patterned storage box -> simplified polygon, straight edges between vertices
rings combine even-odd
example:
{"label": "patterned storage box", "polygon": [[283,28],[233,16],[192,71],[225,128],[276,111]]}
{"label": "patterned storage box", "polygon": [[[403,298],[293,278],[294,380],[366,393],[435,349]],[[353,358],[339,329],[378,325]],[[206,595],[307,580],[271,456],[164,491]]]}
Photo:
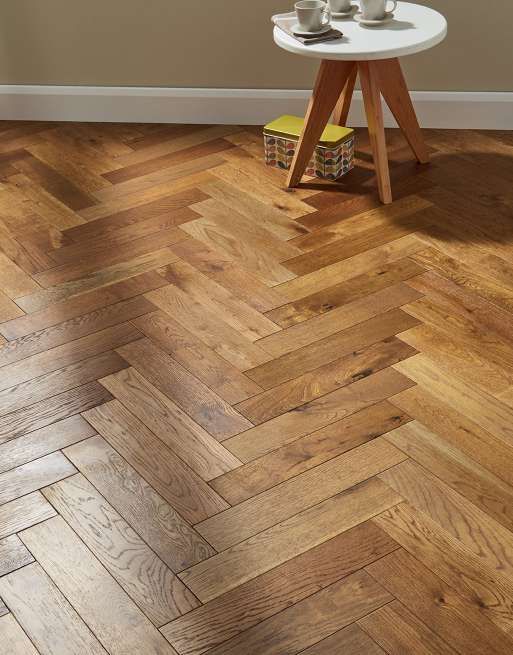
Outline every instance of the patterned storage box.
{"label": "patterned storage box", "polygon": [[[354,146],[354,133],[352,129],[329,124],[324,131],[305,172],[309,176],[334,180],[345,174],[353,168]],[[289,169],[295,152],[296,147],[303,125],[303,119],[295,116],[284,115],[264,127],[265,160],[268,165],[284,169]]]}

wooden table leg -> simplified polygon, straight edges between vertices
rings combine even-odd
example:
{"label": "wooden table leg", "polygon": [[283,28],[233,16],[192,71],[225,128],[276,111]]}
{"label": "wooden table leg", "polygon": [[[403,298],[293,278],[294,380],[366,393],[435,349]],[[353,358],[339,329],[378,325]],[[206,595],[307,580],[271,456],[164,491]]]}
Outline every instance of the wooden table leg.
{"label": "wooden table leg", "polygon": [[352,99],[357,73],[357,63],[353,62],[353,68],[349,76],[333,113],[333,122],[338,125],[342,126],[346,125]]}
{"label": "wooden table leg", "polygon": [[308,163],[349,77],[353,69],[354,62],[344,61],[322,60],[308,108],[303,128],[287,180],[287,188],[295,187],[299,183]]}
{"label": "wooden table leg", "polygon": [[407,140],[417,159],[421,163],[429,163],[429,156],[427,148],[423,139],[415,112],[401,68],[398,58],[396,58],[372,62],[378,81],[381,92],[385,100]]}
{"label": "wooden table leg", "polygon": [[362,91],[374,161],[380,198],[384,204],[392,203],[392,197],[386,143],[385,138],[381,97],[374,61],[358,63]]}

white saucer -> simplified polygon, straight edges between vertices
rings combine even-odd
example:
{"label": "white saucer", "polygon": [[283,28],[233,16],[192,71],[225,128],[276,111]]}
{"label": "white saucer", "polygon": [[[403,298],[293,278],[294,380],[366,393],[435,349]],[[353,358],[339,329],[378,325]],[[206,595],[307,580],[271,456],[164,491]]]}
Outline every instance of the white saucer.
{"label": "white saucer", "polygon": [[384,18],[378,20],[366,19],[362,17],[361,11],[354,16],[355,21],[367,26],[379,26],[391,22],[394,18],[394,12],[387,12]]}
{"label": "white saucer", "polygon": [[342,19],[351,17],[358,9],[358,5],[351,5],[351,9],[349,11],[345,12],[332,12],[331,17],[337,19]]}
{"label": "white saucer", "polygon": [[321,30],[317,31],[306,31],[301,29],[299,23],[295,23],[291,29],[294,34],[298,36],[314,36],[321,35],[327,32],[332,29],[332,25],[330,24],[325,25]]}

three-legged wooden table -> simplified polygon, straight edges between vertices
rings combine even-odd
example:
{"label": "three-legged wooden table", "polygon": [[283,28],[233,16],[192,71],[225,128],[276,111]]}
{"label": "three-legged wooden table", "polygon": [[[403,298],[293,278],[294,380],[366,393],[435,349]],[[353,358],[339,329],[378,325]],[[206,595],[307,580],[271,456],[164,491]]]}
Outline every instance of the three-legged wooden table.
{"label": "three-legged wooden table", "polygon": [[303,129],[287,181],[288,188],[298,185],[322,133],[332,114],[335,122],[342,125],[346,123],[354,88],[357,72],[360,79],[380,197],[383,203],[391,203],[392,197],[381,98],[383,96],[419,162],[425,163],[430,160],[401,68],[398,57],[424,50],[440,42],[446,35],[447,25],[443,16],[430,8],[400,1],[395,14],[395,20],[378,28],[366,28],[353,21],[335,22],[335,26],[345,34],[342,40],[315,45],[304,46],[275,27],[274,40],[281,47],[294,53],[321,59],[321,63],[307,112]]}

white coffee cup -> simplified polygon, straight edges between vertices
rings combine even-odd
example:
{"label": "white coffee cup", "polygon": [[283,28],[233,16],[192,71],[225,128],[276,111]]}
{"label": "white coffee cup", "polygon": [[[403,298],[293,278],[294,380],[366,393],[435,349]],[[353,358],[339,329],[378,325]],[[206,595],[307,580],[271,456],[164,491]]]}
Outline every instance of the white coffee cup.
{"label": "white coffee cup", "polygon": [[333,13],[348,13],[351,9],[352,5],[350,0],[328,0],[330,8]]}
{"label": "white coffee cup", "polygon": [[362,15],[363,19],[374,20],[381,20],[385,18],[386,14],[394,11],[397,5],[397,0],[389,0],[393,5],[390,9],[387,5],[387,0],[360,0]]}
{"label": "white coffee cup", "polygon": [[329,24],[331,17],[331,11],[329,5],[323,0],[299,0],[295,5],[295,9],[299,25],[302,30],[312,32],[320,31],[324,27]]}

